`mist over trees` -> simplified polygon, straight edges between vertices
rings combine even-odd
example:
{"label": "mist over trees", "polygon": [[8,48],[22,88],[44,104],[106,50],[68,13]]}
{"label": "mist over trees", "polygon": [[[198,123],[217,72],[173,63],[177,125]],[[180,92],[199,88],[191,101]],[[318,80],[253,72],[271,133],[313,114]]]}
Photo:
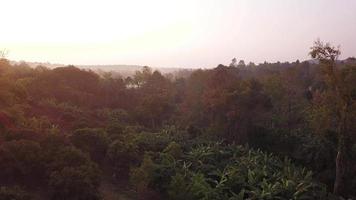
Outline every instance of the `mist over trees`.
{"label": "mist over trees", "polygon": [[[220,200],[243,199],[336,199],[356,197],[356,111],[356,58],[339,60],[340,50],[329,44],[317,41],[309,51],[313,61],[302,61],[253,64],[234,58],[228,66],[220,65],[213,69],[200,69],[168,75],[146,66],[128,78],[108,73],[100,73],[71,66],[67,66],[51,69],[41,66],[33,68],[25,64],[12,64],[6,58],[6,53],[0,53],[0,199],[26,200],[31,199],[75,200],[126,199]],[[114,191],[120,196],[113,196]]]}

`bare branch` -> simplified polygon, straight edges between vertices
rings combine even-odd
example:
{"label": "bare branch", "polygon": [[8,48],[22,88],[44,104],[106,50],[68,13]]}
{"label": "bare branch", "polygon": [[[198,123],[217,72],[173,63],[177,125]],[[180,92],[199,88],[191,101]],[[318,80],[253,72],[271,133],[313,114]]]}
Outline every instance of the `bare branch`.
{"label": "bare branch", "polygon": [[7,54],[8,56],[9,51],[6,49],[2,49],[4,50],[0,50],[0,59],[2,59],[6,58]]}

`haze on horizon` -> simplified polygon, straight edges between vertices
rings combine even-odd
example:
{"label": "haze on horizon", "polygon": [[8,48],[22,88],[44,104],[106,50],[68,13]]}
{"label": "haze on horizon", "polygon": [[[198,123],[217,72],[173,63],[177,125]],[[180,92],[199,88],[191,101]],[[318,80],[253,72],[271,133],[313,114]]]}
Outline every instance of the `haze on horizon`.
{"label": "haze on horizon", "polygon": [[58,1],[38,0],[5,0],[0,3],[2,9],[0,13],[2,27],[0,33],[0,48],[9,50],[8,58],[12,60],[20,60],[70,64],[128,64],[147,65],[157,67],[186,67],[190,68],[201,67],[205,68],[214,67],[221,63],[228,64],[233,57],[258,63],[265,61],[270,62],[304,60],[309,58],[308,53],[309,48],[317,38],[341,46],[342,58],[356,56],[356,0],[350,0],[208,0],[154,0],[150,1],[138,0],[62,0]]}

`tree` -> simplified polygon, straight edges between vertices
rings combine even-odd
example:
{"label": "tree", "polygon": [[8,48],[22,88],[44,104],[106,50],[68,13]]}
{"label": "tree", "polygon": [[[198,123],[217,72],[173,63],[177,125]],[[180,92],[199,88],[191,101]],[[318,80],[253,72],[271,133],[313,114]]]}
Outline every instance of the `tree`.
{"label": "tree", "polygon": [[332,46],[328,43],[325,44],[318,39],[311,48],[310,54],[312,58],[319,60],[324,76],[325,81],[328,86],[328,90],[330,90],[334,95],[330,98],[334,98],[335,105],[337,125],[336,132],[338,140],[336,161],[336,169],[334,187],[334,193],[339,195],[344,193],[346,185],[345,182],[348,170],[349,159],[349,155],[348,155],[351,151],[352,145],[350,137],[350,133],[348,129],[348,126],[352,102],[352,97],[350,91],[346,90],[345,83],[340,72],[340,68],[337,64],[338,58],[341,53],[339,49]]}
{"label": "tree", "polygon": [[78,148],[82,150],[84,152],[89,153],[91,159],[95,161],[100,163],[103,159],[105,157],[108,144],[108,139],[104,130],[98,129],[88,128],[85,128],[81,129],[77,129],[70,137],[71,142]]}
{"label": "tree", "polygon": [[10,65],[10,63],[6,58],[7,53],[4,49],[4,51],[0,51],[0,76]]}
{"label": "tree", "polygon": [[63,147],[56,152],[53,152],[52,156],[48,159],[47,163],[48,163],[46,171],[49,186],[52,197],[51,199],[56,200],[68,199],[69,200],[95,200],[99,199],[99,193],[98,189],[100,182],[100,171],[97,165],[91,161],[89,157],[81,151],[73,147]]}
{"label": "tree", "polygon": [[243,68],[247,66],[246,65],[244,61],[245,60],[240,60],[238,63],[237,67],[239,68]]}
{"label": "tree", "polygon": [[139,167],[135,168],[130,171],[130,180],[132,184],[136,187],[137,197],[137,199],[159,199],[155,193],[155,192],[151,191],[149,187],[149,183],[152,182],[153,177],[156,166],[151,157],[148,153],[146,153]]}
{"label": "tree", "polygon": [[211,131],[215,133],[219,133],[226,139],[232,140],[236,142],[243,143],[247,142],[247,137],[249,133],[254,127],[259,125],[266,119],[266,115],[271,107],[269,98],[265,93],[260,82],[254,79],[241,80],[238,69],[221,66],[209,72],[211,73],[206,83],[201,99],[203,104],[202,109],[204,112],[204,116],[207,120]]}
{"label": "tree", "polygon": [[[36,181],[39,181],[41,177],[43,169],[42,156],[41,148],[39,144],[35,142],[27,140],[15,140],[3,143],[0,147],[0,179],[3,181],[13,181],[13,180],[22,182],[30,180],[36,177]],[[31,182],[34,184],[37,182],[33,181]]]}
{"label": "tree", "polygon": [[235,58],[233,58],[229,66],[232,67],[236,67],[237,63],[237,59]]}
{"label": "tree", "polygon": [[91,166],[83,165],[78,167],[66,167],[61,170],[55,171],[50,175],[49,185],[51,188],[52,196],[51,200],[60,200],[64,199],[71,200],[100,200],[98,188],[100,181],[98,169]]}
{"label": "tree", "polygon": [[145,83],[152,74],[152,69],[149,67],[148,66],[144,66],[142,69],[142,71],[136,71],[134,77],[133,75],[133,80],[132,80],[137,87],[141,87],[141,85]]}
{"label": "tree", "polygon": [[2,59],[6,57],[8,53],[8,50],[6,49],[2,49],[4,50],[0,50],[0,59]]}
{"label": "tree", "polygon": [[169,120],[171,115],[174,110],[174,91],[173,84],[158,71],[154,71],[151,75],[145,78],[145,82],[139,87],[140,95],[139,104],[136,109],[136,118],[143,124],[149,127],[154,129],[161,126],[163,122]]}
{"label": "tree", "polygon": [[[113,167],[116,172],[117,172],[119,176],[126,176],[129,171],[130,165],[135,163],[137,161],[138,155],[137,148],[134,144],[127,142],[123,142],[119,140],[116,140],[110,144],[107,152],[107,156]],[[113,175],[116,176],[116,173]]]}

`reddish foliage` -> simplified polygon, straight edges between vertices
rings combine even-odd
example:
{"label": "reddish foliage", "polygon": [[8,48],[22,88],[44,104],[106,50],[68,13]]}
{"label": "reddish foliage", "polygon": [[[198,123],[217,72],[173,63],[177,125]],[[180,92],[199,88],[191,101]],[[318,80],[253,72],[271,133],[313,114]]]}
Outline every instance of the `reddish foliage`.
{"label": "reddish foliage", "polygon": [[12,120],[10,119],[6,113],[0,111],[0,126],[1,124],[4,128],[9,129],[15,129],[15,127]]}

